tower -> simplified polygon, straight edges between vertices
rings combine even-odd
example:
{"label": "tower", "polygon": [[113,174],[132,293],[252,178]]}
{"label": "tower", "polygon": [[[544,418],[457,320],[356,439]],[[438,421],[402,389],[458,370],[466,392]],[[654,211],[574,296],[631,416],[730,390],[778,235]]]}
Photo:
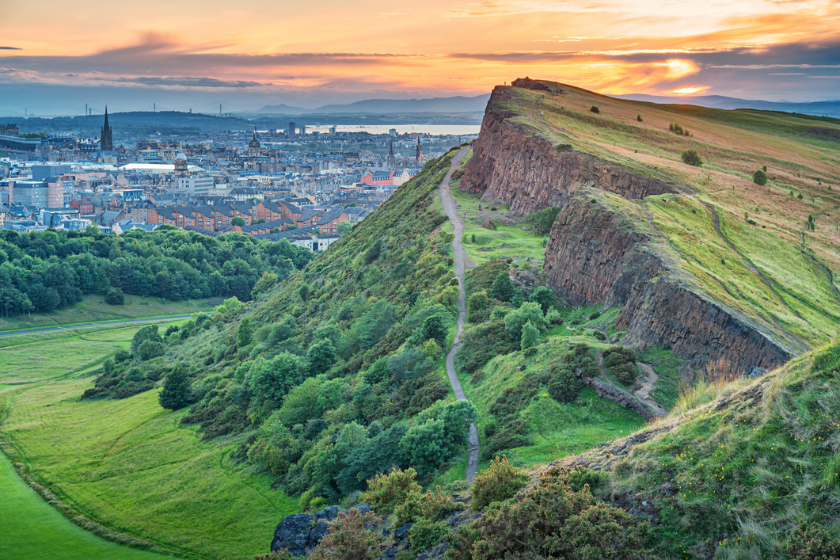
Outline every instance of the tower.
{"label": "tower", "polygon": [[256,126],[255,128],[253,137],[249,143],[248,148],[248,152],[249,156],[259,156],[261,148],[259,138],[258,140],[257,135]]}
{"label": "tower", "polygon": [[107,107],[106,105],[104,120],[104,125],[103,125],[100,137],[100,151],[113,151],[112,129],[109,124]]}
{"label": "tower", "polygon": [[393,141],[391,138],[390,142],[390,146],[389,153],[387,161],[387,164],[392,167],[394,167],[396,162],[395,163],[395,158],[393,148]]}
{"label": "tower", "polygon": [[179,152],[174,159],[174,172],[176,176],[187,176],[189,175],[187,158],[183,152]]}
{"label": "tower", "polygon": [[420,143],[419,134],[417,137],[417,142],[415,155],[416,161],[418,164],[422,162],[423,158],[423,156]]}

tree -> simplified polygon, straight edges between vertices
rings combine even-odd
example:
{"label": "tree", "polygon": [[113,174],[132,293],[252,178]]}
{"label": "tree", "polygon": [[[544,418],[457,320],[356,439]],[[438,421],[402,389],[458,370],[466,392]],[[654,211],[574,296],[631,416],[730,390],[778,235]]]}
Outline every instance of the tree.
{"label": "tree", "polygon": [[305,302],[309,300],[310,294],[310,289],[308,285],[304,284],[302,284],[299,289],[298,293],[301,300],[301,301]]}
{"label": "tree", "polygon": [[523,327],[522,330],[521,343],[520,343],[522,351],[535,346],[539,343],[539,330],[528,321]]}
{"label": "tree", "polygon": [[137,352],[139,348],[145,341],[150,340],[154,342],[162,342],[162,339],[158,332],[158,325],[149,325],[137,331],[132,339],[131,348],[132,353]]}
{"label": "tree", "polygon": [[274,288],[278,281],[278,276],[276,273],[265,271],[262,276],[257,282],[251,292],[252,299],[253,298]]}
{"label": "tree", "polygon": [[152,340],[146,340],[138,347],[137,354],[141,360],[146,361],[163,355],[165,351],[164,345],[160,342]]}
{"label": "tree", "polygon": [[596,114],[599,114],[600,112],[599,108],[596,106],[592,106],[590,109],[590,111]]}
{"label": "tree", "polygon": [[444,346],[446,338],[448,334],[448,330],[445,324],[443,317],[439,315],[433,315],[425,319],[423,325],[423,330],[424,340],[434,339],[441,348]]}
{"label": "tree", "polygon": [[545,286],[540,286],[531,291],[529,297],[529,301],[534,302],[539,304],[544,314],[547,313],[550,307],[554,302],[554,294],[552,290]]}
{"label": "tree", "polygon": [[123,291],[119,288],[115,287],[110,289],[109,289],[105,297],[105,301],[110,305],[124,305],[124,296]]}
{"label": "tree", "polygon": [[300,385],[303,375],[307,368],[301,359],[297,356],[288,352],[284,352],[270,360],[259,359],[252,369],[249,383],[252,394],[258,399],[279,404],[290,388]]}
{"label": "tree", "polygon": [[309,363],[309,369],[310,375],[318,375],[322,373],[326,373],[335,362],[336,359],[335,348],[332,342],[325,338],[320,341],[311,345],[308,351],[307,356]]}
{"label": "tree", "polygon": [[339,223],[337,227],[337,235],[343,235],[350,232],[353,227],[353,223],[348,221],[344,221]]}
{"label": "tree", "polygon": [[295,335],[296,328],[297,326],[294,318],[290,315],[286,315],[283,320],[273,326],[270,334],[267,339],[267,345],[269,348],[287,340]]}
{"label": "tree", "polygon": [[237,347],[241,349],[251,344],[254,330],[249,319],[247,317],[242,319],[237,330]]}
{"label": "tree", "polygon": [[696,150],[688,149],[682,152],[681,157],[682,162],[686,164],[698,167],[702,165],[702,160]]}
{"label": "tree", "polygon": [[231,226],[239,226],[241,227],[246,225],[246,221],[243,217],[237,216],[233,218],[232,217],[231,222],[230,221]]}
{"label": "tree", "polygon": [[490,293],[491,297],[503,302],[509,302],[513,299],[515,289],[513,283],[510,279],[507,269],[499,272],[493,282]]}
{"label": "tree", "polygon": [[159,403],[163,408],[171,410],[177,410],[190,404],[192,400],[192,396],[189,383],[184,371],[183,367],[176,367],[165,379],[162,391],[159,396]]}
{"label": "tree", "polygon": [[762,186],[766,185],[768,178],[766,174],[763,170],[756,170],[753,175],[753,180],[755,184]]}
{"label": "tree", "polygon": [[530,322],[532,326],[536,328],[541,332],[546,329],[546,323],[539,304],[532,302],[525,302],[516,310],[507,314],[504,319],[506,332],[513,341],[521,340],[524,326]]}
{"label": "tree", "polygon": [[365,264],[369,264],[378,259],[383,249],[384,242],[380,239],[377,239],[367,250],[364,254],[364,260]]}
{"label": "tree", "polygon": [[389,364],[389,358],[383,357],[375,361],[366,372],[364,376],[365,382],[371,385],[378,383],[390,377],[392,373]]}

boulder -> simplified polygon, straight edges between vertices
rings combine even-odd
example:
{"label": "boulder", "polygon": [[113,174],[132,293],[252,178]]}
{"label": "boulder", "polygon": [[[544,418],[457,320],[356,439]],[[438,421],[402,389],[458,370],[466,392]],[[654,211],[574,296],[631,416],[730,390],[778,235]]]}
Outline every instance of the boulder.
{"label": "boulder", "polygon": [[315,517],[314,515],[300,513],[290,515],[283,519],[276,527],[271,545],[271,551],[274,552],[283,549],[287,550],[296,556],[303,556],[309,544],[309,539]]}

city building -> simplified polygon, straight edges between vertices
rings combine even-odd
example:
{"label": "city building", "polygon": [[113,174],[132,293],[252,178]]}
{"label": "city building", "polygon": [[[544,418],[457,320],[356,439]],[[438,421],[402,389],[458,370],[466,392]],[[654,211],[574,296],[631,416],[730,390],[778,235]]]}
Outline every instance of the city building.
{"label": "city building", "polygon": [[113,151],[113,147],[112,130],[109,124],[108,113],[107,107],[106,105],[104,119],[104,123],[101,131],[100,140],[100,150],[104,152],[108,152]]}

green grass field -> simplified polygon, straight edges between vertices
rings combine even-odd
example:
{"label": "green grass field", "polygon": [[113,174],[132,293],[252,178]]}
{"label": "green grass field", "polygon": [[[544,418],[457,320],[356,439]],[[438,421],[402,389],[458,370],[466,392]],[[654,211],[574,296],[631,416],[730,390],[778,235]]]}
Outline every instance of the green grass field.
{"label": "green grass field", "polygon": [[191,300],[174,302],[157,298],[145,298],[129,295],[125,295],[125,305],[119,306],[110,305],[104,302],[104,297],[100,295],[88,295],[78,304],[49,313],[0,318],[0,331],[19,330],[30,328],[77,324],[90,322],[167,316],[172,315],[184,315],[202,311],[210,311],[222,300],[210,299]]}
{"label": "green grass field", "polygon": [[[158,406],[156,389],[124,400],[78,401],[82,392],[93,385],[88,370],[120,347],[126,347],[141,325],[136,325],[23,335],[2,340],[6,347],[0,348],[0,408],[5,411],[0,433],[13,444],[5,449],[17,460],[22,461],[32,478],[89,519],[118,532],[174,550],[209,558],[246,559],[267,551],[275,524],[297,509],[297,501],[270,487],[274,479],[251,471],[247,464],[231,460],[229,454],[240,446],[242,437],[203,443],[194,426],[182,427],[179,422],[185,411],[169,412]],[[0,531],[0,548],[22,540],[37,543],[50,536],[50,517],[19,522],[14,532]],[[105,551],[98,556],[83,552],[101,539],[76,528],[84,536],[77,547],[82,555],[65,557],[111,558]],[[62,535],[62,516],[30,491],[33,512],[44,506],[60,520],[52,531]],[[133,559],[134,550],[103,542]]]}
{"label": "green grass field", "polygon": [[0,525],[3,529],[0,533],[0,557],[18,560],[40,560],[46,558],[57,560],[155,560],[169,557],[145,551],[128,548],[102,539],[73,524],[39,496],[20,479],[6,456],[0,453]]}

